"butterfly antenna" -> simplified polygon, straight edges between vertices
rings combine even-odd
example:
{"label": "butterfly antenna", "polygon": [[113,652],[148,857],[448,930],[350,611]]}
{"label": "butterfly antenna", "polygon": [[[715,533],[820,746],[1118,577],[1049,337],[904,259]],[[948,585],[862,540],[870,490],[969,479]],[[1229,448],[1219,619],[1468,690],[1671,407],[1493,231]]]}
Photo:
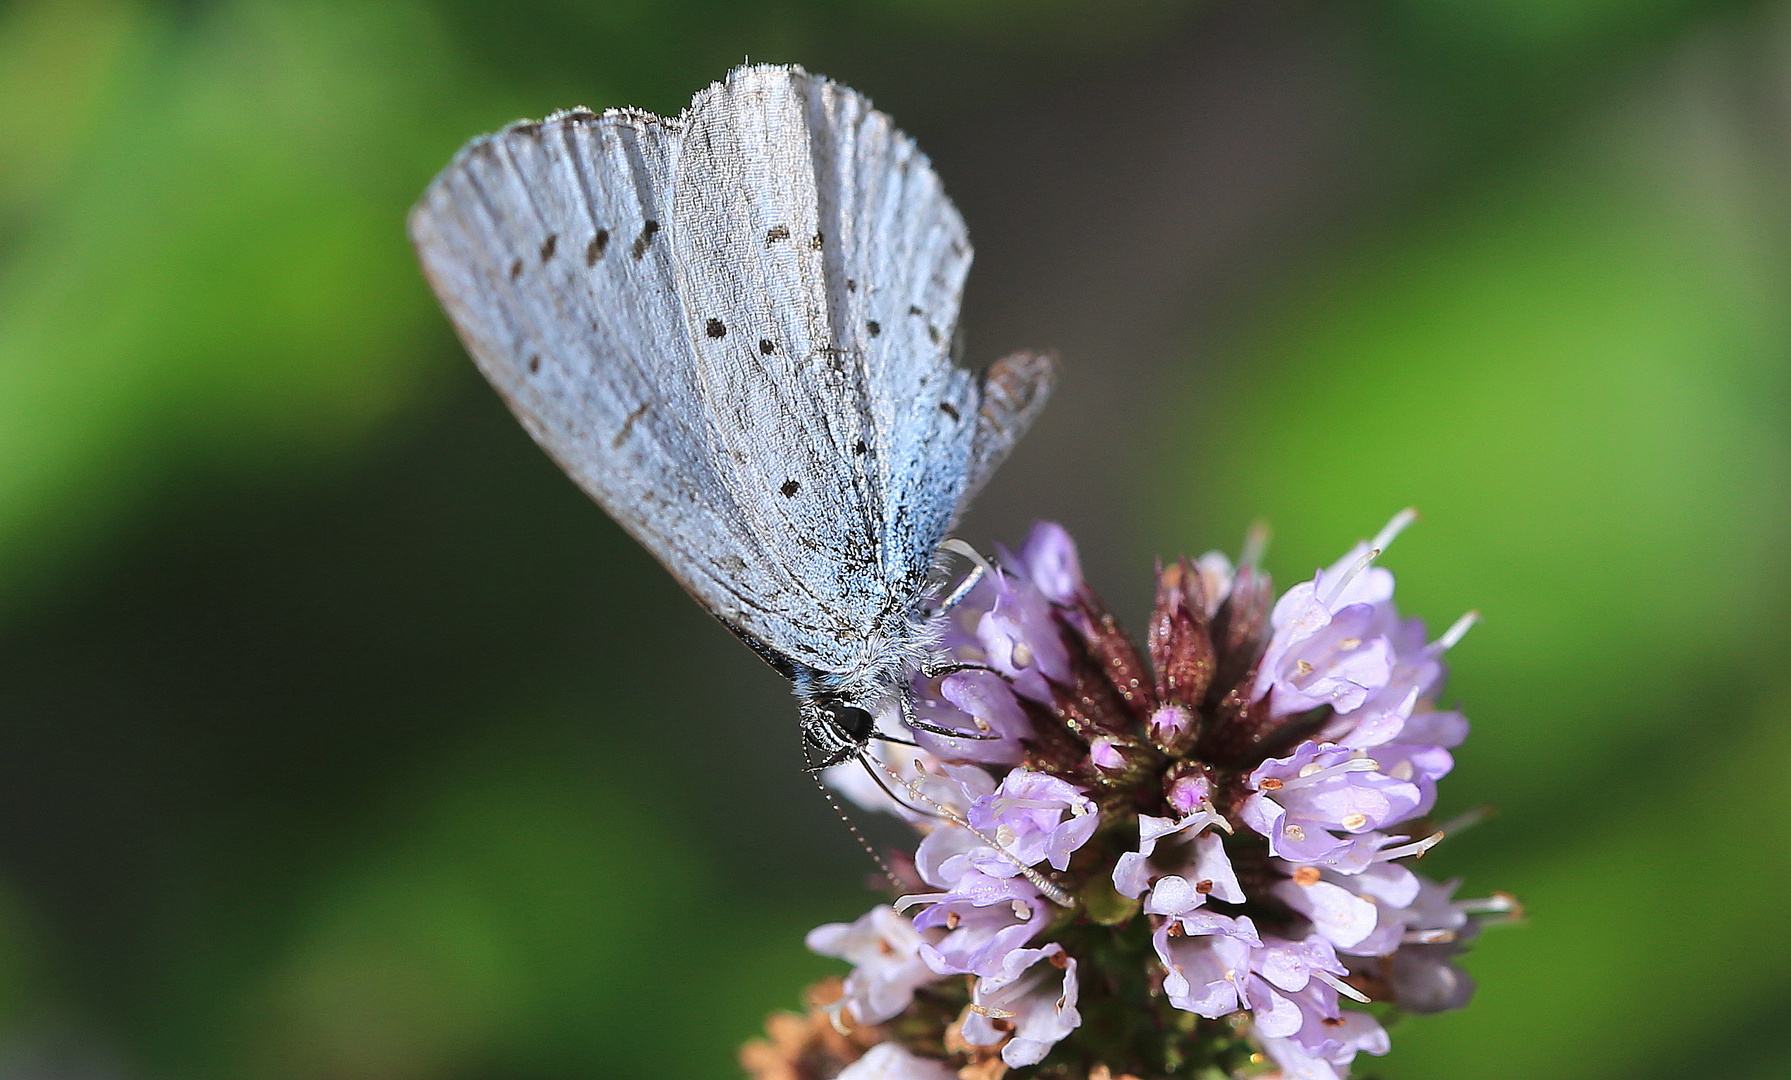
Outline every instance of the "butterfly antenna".
{"label": "butterfly antenna", "polygon": [[[926,795],[915,782],[904,779],[885,764],[878,763],[886,774],[914,797],[932,807],[940,817],[967,830],[1011,864],[1048,899],[1062,908],[1073,907],[1073,900],[1068,892],[1034,868],[1025,864],[991,836],[971,825],[963,815]],[[860,760],[870,766],[864,755],[860,755]]]}
{"label": "butterfly antenna", "polygon": [[[897,805],[912,812],[926,816],[948,821],[953,820],[931,809],[915,806],[897,795],[878,772],[869,756],[861,753],[857,758],[875,784]],[[907,790],[906,784],[902,786]]]}
{"label": "butterfly antenna", "polygon": [[841,806],[832,793],[826,786],[819,772],[810,772],[823,796],[866,854],[872,859],[898,894],[907,887],[897,876],[888,864],[869,842]]}

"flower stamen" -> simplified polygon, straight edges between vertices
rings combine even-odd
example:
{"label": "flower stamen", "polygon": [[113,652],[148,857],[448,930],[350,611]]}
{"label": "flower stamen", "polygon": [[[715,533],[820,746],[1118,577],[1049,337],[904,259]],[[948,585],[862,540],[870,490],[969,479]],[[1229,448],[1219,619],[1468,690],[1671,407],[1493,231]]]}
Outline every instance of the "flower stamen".
{"label": "flower stamen", "polygon": [[1311,973],[1314,977],[1323,982],[1342,995],[1360,1003],[1369,1003],[1373,1000],[1355,988],[1337,977],[1325,971],[1314,969]]}
{"label": "flower stamen", "polygon": [[1407,857],[1420,857],[1443,840],[1446,835],[1445,831],[1439,830],[1420,840],[1396,847],[1385,849],[1375,854],[1372,861],[1385,862]]}
{"label": "flower stamen", "polygon": [[1350,584],[1375,561],[1382,552],[1380,547],[1371,547],[1346,570],[1334,583],[1330,584],[1320,601],[1327,609],[1345,592]]}
{"label": "flower stamen", "polygon": [[[1267,779],[1259,786],[1259,790],[1289,790],[1312,785],[1333,776],[1346,773],[1379,771],[1380,767],[1378,762],[1371,758],[1351,758],[1334,766],[1312,769],[1316,762],[1308,763],[1294,779],[1276,782]],[[1269,786],[1271,782],[1275,783],[1274,787]]]}
{"label": "flower stamen", "polygon": [[1415,508],[1407,507],[1394,515],[1370,543],[1370,547],[1383,552],[1419,515]]}
{"label": "flower stamen", "polygon": [[1468,631],[1482,619],[1478,610],[1471,610],[1456,620],[1444,634],[1426,648],[1426,652],[1432,655],[1437,655],[1448,651],[1461,641]]}

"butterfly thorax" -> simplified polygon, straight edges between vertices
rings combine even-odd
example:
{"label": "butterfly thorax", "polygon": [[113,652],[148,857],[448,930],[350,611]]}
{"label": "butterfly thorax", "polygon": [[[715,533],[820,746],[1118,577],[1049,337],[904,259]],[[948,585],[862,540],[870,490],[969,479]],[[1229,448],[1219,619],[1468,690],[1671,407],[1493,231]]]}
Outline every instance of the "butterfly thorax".
{"label": "butterfly thorax", "polygon": [[861,663],[846,672],[829,672],[792,664],[793,690],[799,700],[799,715],[805,752],[811,768],[826,767],[849,759],[868,746],[878,718],[889,712],[899,712],[913,676],[934,666],[939,653],[940,617],[915,613],[902,618],[893,632],[869,634],[865,640]]}

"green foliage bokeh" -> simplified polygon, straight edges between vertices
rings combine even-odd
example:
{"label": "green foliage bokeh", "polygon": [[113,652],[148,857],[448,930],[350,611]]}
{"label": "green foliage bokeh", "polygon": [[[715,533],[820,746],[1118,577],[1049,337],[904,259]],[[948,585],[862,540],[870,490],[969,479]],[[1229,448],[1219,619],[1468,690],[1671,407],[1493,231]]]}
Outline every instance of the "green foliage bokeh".
{"label": "green foliage bokeh", "polygon": [[[1158,38],[1200,36],[1225,4],[982,0],[525,0],[180,0],[10,0],[0,5],[0,1062],[52,1062],[76,1075],[363,1080],[734,1075],[733,1048],[830,965],[802,953],[802,931],[863,907],[856,863],[805,857],[796,825],[825,806],[764,807],[726,748],[791,735],[742,729],[731,679],[756,680],[656,568],[551,470],[477,382],[418,275],[401,230],[406,207],[463,139],[514,118],[576,103],[671,110],[742,58],[798,61],[929,103],[941,131],[975,102],[939,100],[929,64],[975,66],[989,85],[1035,86],[1163,61]],[[1791,879],[1791,852],[1774,827],[1791,800],[1781,647],[1791,636],[1786,541],[1791,535],[1791,191],[1774,113],[1750,130],[1710,95],[1791,73],[1791,20],[1782,4],[1505,0],[1276,5],[1288,33],[1346,15],[1383,185],[1337,225],[1284,245],[1216,336],[1169,346],[1150,397],[1102,423],[1138,433],[1131,551],[1084,551],[1102,580],[1143,574],[1147,556],[1233,545],[1253,518],[1275,526],[1270,568],[1290,584],[1410,503],[1424,516],[1389,555],[1406,608],[1441,625],[1471,607],[1486,617],[1457,653],[1452,689],[1476,724],[1442,809],[1494,806],[1495,818],[1432,855],[1431,871],[1521,896],[1528,924],[1484,936],[1468,961],[1483,989],[1466,1012],[1399,1023],[1384,1077],[1654,1078],[1785,1075],[1788,944],[1771,919]]]}

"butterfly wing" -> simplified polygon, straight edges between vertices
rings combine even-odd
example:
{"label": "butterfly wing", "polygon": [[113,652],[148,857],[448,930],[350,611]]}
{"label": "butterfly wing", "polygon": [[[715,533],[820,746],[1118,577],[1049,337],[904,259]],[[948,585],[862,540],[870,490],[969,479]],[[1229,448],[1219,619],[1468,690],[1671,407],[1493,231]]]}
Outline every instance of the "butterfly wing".
{"label": "butterfly wing", "polygon": [[795,68],[743,68],[701,94],[679,122],[635,112],[566,113],[473,142],[437,179],[411,216],[411,232],[429,277],[474,358],[539,443],[709,609],[768,652],[828,673],[874,668],[923,587],[936,549],[972,482],[973,447],[987,444],[988,416],[978,382],[950,362],[948,348],[970,251],[961,221],[915,146],[855,93]]}
{"label": "butterfly wing", "polygon": [[985,371],[981,379],[979,411],[968,466],[968,481],[960,497],[960,511],[987,482],[1043,408],[1055,383],[1055,363],[1049,354],[1023,350],[998,360]]}
{"label": "butterfly wing", "polygon": [[[782,489],[782,475],[804,470],[813,478],[812,521],[766,520],[762,527],[785,532],[794,524],[818,557],[808,561],[807,578],[850,605],[861,631],[893,633],[924,584],[964,486],[977,400],[976,380],[949,360],[949,342],[971,253],[962,222],[912,141],[852,91],[792,67],[743,68],[699,97],[691,111],[677,189],[677,243],[691,245],[678,265],[693,281],[692,294],[725,297],[748,318],[751,336],[775,347],[759,359],[767,371],[737,373],[718,360],[708,370],[737,377],[716,396],[793,395],[778,413],[803,432],[802,450],[821,449],[815,461],[765,453],[761,438],[739,475],[763,489]],[[793,503],[802,504],[812,482],[805,480]]]}
{"label": "butterfly wing", "polygon": [[574,110],[535,124],[518,124],[468,145],[438,177],[410,216],[410,231],[426,273],[472,357],[526,428],[572,478],[659,559],[690,592],[728,624],[807,664],[839,663],[839,657],[791,648],[790,624],[809,615],[798,583],[753,530],[713,449],[714,438],[669,240],[673,183],[682,146],[682,124],[627,110],[597,115]]}

